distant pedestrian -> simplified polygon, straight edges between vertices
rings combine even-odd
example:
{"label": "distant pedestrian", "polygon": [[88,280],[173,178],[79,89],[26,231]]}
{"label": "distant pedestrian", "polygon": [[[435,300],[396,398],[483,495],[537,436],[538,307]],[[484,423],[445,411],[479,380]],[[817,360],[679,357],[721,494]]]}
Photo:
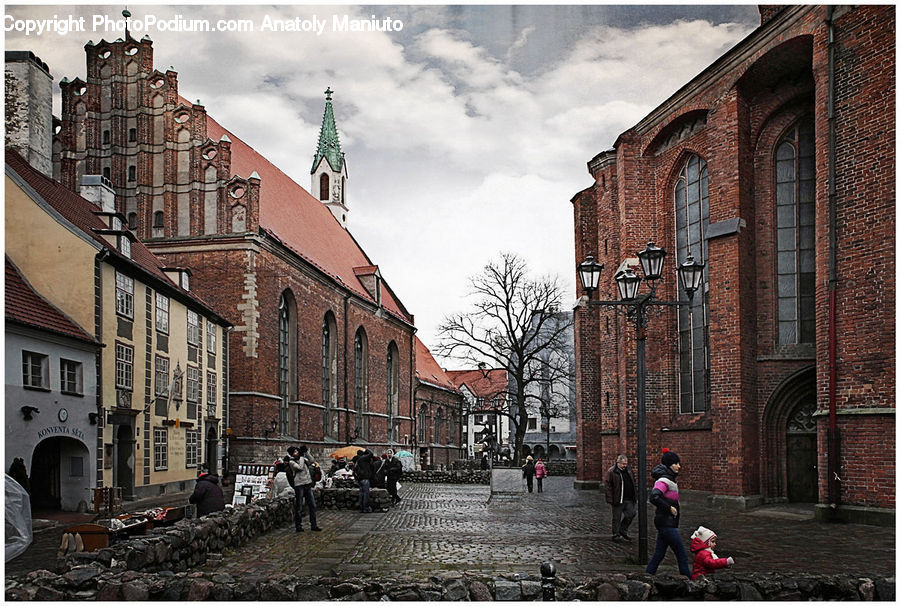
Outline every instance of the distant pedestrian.
{"label": "distant pedestrian", "polygon": [[313,491],[314,482],[313,477],[313,469],[317,463],[308,455],[307,445],[289,448],[288,453],[290,457],[288,464],[291,471],[286,475],[292,483],[295,493],[294,519],[296,532],[302,532],[302,517],[303,506],[305,500],[310,520],[310,527],[312,531],[321,531],[317,524],[316,509],[316,503]]}
{"label": "distant pedestrian", "polygon": [[631,472],[628,468],[628,457],[621,453],[616,460],[616,464],[607,470],[605,480],[606,500],[612,507],[612,541],[630,540],[627,530],[635,515],[636,497],[636,483]]}
{"label": "distant pedestrian", "polygon": [[543,480],[548,474],[545,466],[540,457],[535,465],[535,477],[537,481],[537,493],[543,493]]}
{"label": "distant pedestrian", "polygon": [[395,457],[392,448],[385,451],[386,488],[394,505],[401,501],[401,497],[399,497],[397,489],[399,479],[401,478],[403,469],[402,464],[399,459]]}
{"label": "distant pedestrian", "polygon": [[715,570],[734,565],[734,560],[732,557],[722,558],[717,557],[713,550],[716,546],[717,542],[717,536],[713,531],[701,526],[690,536],[692,540],[690,549],[694,554],[693,572],[691,578],[695,580],[702,575],[709,575],[713,574]]}
{"label": "distant pedestrian", "polygon": [[359,485],[359,505],[361,513],[372,513],[369,500],[371,483],[374,475],[373,460],[374,454],[367,449],[357,450],[357,455],[352,459],[354,476]]}
{"label": "distant pedestrian", "polygon": [[656,480],[648,500],[657,507],[654,522],[657,529],[657,539],[654,553],[646,568],[646,573],[655,574],[667,551],[670,547],[676,556],[680,573],[690,579],[691,573],[688,564],[687,554],[678,531],[680,511],[678,487],[675,480],[681,468],[679,455],[664,447],[661,462],[651,472],[651,476]]}
{"label": "distant pedestrian", "polygon": [[525,478],[527,487],[529,493],[533,493],[533,480],[535,473],[535,466],[533,462],[533,457],[529,455],[526,458],[526,463],[522,466],[523,472],[523,477]]}
{"label": "distant pedestrian", "polygon": [[224,495],[220,485],[218,476],[202,472],[196,482],[194,491],[189,498],[189,502],[196,505],[197,518],[217,511],[221,511],[225,509]]}

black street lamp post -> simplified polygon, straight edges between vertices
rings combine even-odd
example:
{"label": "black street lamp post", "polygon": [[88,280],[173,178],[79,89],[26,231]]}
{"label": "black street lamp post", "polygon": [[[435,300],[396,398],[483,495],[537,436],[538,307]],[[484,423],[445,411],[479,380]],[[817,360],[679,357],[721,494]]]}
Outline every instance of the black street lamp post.
{"label": "black street lamp post", "polygon": [[646,453],[645,351],[646,327],[650,308],[656,306],[690,306],[694,294],[701,286],[704,264],[695,261],[690,254],[677,270],[682,288],[688,297],[688,301],[660,301],[656,299],[657,282],[662,276],[662,268],[666,253],[664,249],[654,246],[652,239],[645,249],[637,254],[646,280],[650,286],[650,292],[642,295],[637,295],[642,278],[630,268],[617,272],[615,278],[621,299],[617,301],[591,301],[592,292],[598,288],[600,275],[604,265],[596,263],[591,255],[577,267],[583,289],[587,292],[587,303],[591,306],[605,306],[626,307],[626,318],[634,324],[636,332],[636,345],[638,457],[638,516],[639,520],[638,551],[639,564],[648,563]]}

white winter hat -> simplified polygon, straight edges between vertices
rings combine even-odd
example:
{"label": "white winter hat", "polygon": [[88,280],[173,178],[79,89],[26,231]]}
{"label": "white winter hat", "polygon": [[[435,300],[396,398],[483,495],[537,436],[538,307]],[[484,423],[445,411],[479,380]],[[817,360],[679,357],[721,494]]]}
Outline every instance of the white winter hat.
{"label": "white winter hat", "polygon": [[698,538],[705,543],[708,543],[710,539],[717,536],[715,532],[702,526],[701,526],[691,535],[691,539]]}

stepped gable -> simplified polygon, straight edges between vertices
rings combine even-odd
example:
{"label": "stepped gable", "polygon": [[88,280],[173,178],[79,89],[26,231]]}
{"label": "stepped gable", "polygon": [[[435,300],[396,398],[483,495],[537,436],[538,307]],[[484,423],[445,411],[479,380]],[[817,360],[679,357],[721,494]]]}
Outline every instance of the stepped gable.
{"label": "stepped gable", "polygon": [[67,220],[90,237],[111,256],[116,258],[117,263],[126,264],[143,271],[148,277],[180,299],[203,309],[205,314],[226,325],[232,325],[194,293],[186,291],[172,281],[162,269],[167,266],[139,240],[133,241],[131,248],[131,258],[127,257],[101,235],[104,231],[108,232],[109,228],[106,222],[96,214],[100,210],[97,206],[32,167],[14,150],[6,148],[6,165],[40,196],[42,200],[48,204]]}
{"label": "stepped gable", "polygon": [[92,337],[75,322],[54,306],[35,291],[21,274],[7,255],[5,261],[6,265],[4,290],[5,296],[5,315],[7,322],[44,330],[57,334],[98,345],[98,341]]}
{"label": "stepped gable", "polygon": [[[231,140],[231,174],[247,178],[255,171],[260,177],[259,219],[261,228],[312,264],[351,290],[361,298],[375,302],[355,273],[354,268],[374,265],[351,234],[340,225],[329,209],[263,156],[207,114],[207,136],[214,141],[225,135]],[[383,280],[381,302],[385,310],[407,323],[412,324],[413,318]]]}
{"label": "stepped gable", "polygon": [[420,381],[446,389],[451,391],[458,392],[457,387],[447,374],[440,366],[434,358],[430,351],[418,337],[415,337],[416,357],[416,376]]}

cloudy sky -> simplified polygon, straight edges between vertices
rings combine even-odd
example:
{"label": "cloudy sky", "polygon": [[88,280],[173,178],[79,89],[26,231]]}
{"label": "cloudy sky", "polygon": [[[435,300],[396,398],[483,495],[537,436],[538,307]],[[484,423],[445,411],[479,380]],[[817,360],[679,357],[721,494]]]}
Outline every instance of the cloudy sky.
{"label": "cloudy sky", "polygon": [[[325,87],[333,88],[335,113],[349,172],[348,195],[350,229],[415,318],[421,339],[433,348],[438,324],[446,314],[467,309],[467,279],[505,250],[521,255],[537,275],[558,275],[567,290],[565,302],[574,302],[575,259],[571,196],[591,184],[585,162],[612,145],[618,136],[754,29],[760,23],[756,6],[601,5],[581,6],[376,5],[170,6],[128,4],[135,20],[171,23],[174,18],[252,23],[253,32],[143,31],[153,39],[156,68],[174,67],[179,75],[179,93],[190,101],[200,100],[210,114],[306,188],[324,106]],[[84,43],[120,37],[123,31],[95,29],[94,15],[120,19],[121,4],[102,6],[5,6],[7,29],[25,19],[85,18],[85,32],[6,33],[6,50],[32,50],[48,64],[55,81],[85,75]],[[333,17],[392,22],[395,32],[335,32]],[[261,31],[265,23],[299,20],[305,23],[325,22],[322,33]],[[58,85],[53,113],[59,113]]]}

